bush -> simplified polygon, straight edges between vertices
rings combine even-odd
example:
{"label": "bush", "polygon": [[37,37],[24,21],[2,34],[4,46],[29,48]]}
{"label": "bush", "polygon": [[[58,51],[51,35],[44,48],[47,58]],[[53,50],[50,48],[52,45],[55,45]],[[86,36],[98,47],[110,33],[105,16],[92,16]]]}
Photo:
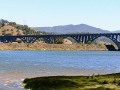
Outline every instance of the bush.
{"label": "bush", "polygon": [[39,90],[59,90],[57,89],[61,90],[64,90],[64,88],[69,88],[78,87],[78,84],[77,83],[70,80],[61,79],[56,77],[51,78],[53,77],[42,77],[40,78],[34,78],[30,79],[26,79],[22,82],[26,85],[24,86],[26,89]]}
{"label": "bush", "polygon": [[93,72],[93,75],[91,76],[92,80],[95,76]]}
{"label": "bush", "polygon": [[81,44],[83,44],[83,42],[78,43]]}
{"label": "bush", "polygon": [[99,88],[94,88],[88,90],[115,90],[113,89],[102,87],[97,87]]}
{"label": "bush", "polygon": [[109,83],[106,79],[105,81],[104,79],[103,84],[108,84]]}
{"label": "bush", "polygon": [[89,41],[88,40],[87,44],[91,44],[93,42]]}
{"label": "bush", "polygon": [[119,79],[118,84],[120,87],[120,81]]}
{"label": "bush", "polygon": [[116,78],[114,78],[113,83],[116,83],[117,82]]}
{"label": "bush", "polygon": [[58,38],[57,40],[57,44],[63,44],[63,39],[62,38]]}

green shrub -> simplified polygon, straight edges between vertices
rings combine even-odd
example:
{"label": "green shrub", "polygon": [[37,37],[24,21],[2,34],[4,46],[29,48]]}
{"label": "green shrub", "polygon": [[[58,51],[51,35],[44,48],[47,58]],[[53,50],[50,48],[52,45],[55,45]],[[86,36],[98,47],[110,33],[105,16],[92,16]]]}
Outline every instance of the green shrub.
{"label": "green shrub", "polygon": [[90,41],[88,41],[87,44],[92,44],[92,42]]}
{"label": "green shrub", "polygon": [[93,72],[93,75],[91,76],[92,80],[95,76]]}
{"label": "green shrub", "polygon": [[65,89],[63,88],[66,88],[78,87],[78,84],[70,80],[65,80],[61,79],[54,77],[56,78],[48,77],[43,78],[45,77],[41,78],[26,79],[22,82],[25,83],[25,87],[26,89],[39,90],[56,90],[61,88]]}
{"label": "green shrub", "polygon": [[113,83],[116,83],[117,82],[116,78],[114,78]]}
{"label": "green shrub", "polygon": [[78,43],[81,44],[83,44],[83,42]]}
{"label": "green shrub", "polygon": [[120,87],[120,81],[119,79],[118,84]]}
{"label": "green shrub", "polygon": [[105,81],[104,79],[103,84],[108,84],[109,83],[106,79]]}
{"label": "green shrub", "polygon": [[88,90],[115,90],[113,89],[102,87],[97,87],[99,88],[94,88]]}

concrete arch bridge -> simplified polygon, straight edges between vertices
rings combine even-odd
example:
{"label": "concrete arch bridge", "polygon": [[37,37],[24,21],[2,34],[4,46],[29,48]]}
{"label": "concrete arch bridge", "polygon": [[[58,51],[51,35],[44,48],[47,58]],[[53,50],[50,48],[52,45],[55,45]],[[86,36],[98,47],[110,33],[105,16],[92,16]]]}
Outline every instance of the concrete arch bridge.
{"label": "concrete arch bridge", "polygon": [[78,43],[83,42],[81,43],[86,43],[91,42],[100,37],[106,37],[113,41],[116,45],[118,48],[119,50],[120,48],[120,33],[97,33],[95,34],[92,33],[88,34],[61,34],[47,35],[26,35],[12,36],[0,36],[0,42],[5,43],[9,43],[9,42],[13,43],[11,42],[17,42],[15,41],[19,38],[22,42],[27,43],[34,43],[35,41],[40,39],[41,38],[47,43],[58,43],[56,42],[60,39],[63,39],[69,37],[70,37],[76,41]]}

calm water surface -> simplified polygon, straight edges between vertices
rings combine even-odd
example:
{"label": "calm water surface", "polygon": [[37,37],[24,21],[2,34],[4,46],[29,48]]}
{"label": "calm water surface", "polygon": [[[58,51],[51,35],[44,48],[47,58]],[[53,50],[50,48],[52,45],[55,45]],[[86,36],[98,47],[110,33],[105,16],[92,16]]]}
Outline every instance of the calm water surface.
{"label": "calm water surface", "polygon": [[25,90],[21,87],[21,83],[22,79],[29,77],[43,76],[54,75],[89,75],[93,73],[107,73],[120,72],[120,52],[98,51],[0,51],[0,90]]}

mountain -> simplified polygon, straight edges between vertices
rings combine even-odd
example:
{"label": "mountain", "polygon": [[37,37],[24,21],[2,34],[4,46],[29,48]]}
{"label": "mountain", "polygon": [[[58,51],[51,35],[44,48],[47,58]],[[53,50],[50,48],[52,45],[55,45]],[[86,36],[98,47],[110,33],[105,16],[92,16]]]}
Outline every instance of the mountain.
{"label": "mountain", "polygon": [[14,22],[10,22],[6,20],[1,19],[0,22],[0,35],[35,35],[44,34],[48,34],[46,32],[38,31],[32,28],[27,26],[28,25],[23,25],[17,24]]}
{"label": "mountain", "polygon": [[84,24],[74,25],[71,24],[69,25],[56,26],[52,27],[34,27],[34,29],[43,31],[48,32],[57,33],[61,34],[74,33],[109,33],[110,31],[99,29],[101,28],[98,28]]}
{"label": "mountain", "polygon": [[113,31],[112,33],[120,33],[120,30],[115,30],[117,31]]}

